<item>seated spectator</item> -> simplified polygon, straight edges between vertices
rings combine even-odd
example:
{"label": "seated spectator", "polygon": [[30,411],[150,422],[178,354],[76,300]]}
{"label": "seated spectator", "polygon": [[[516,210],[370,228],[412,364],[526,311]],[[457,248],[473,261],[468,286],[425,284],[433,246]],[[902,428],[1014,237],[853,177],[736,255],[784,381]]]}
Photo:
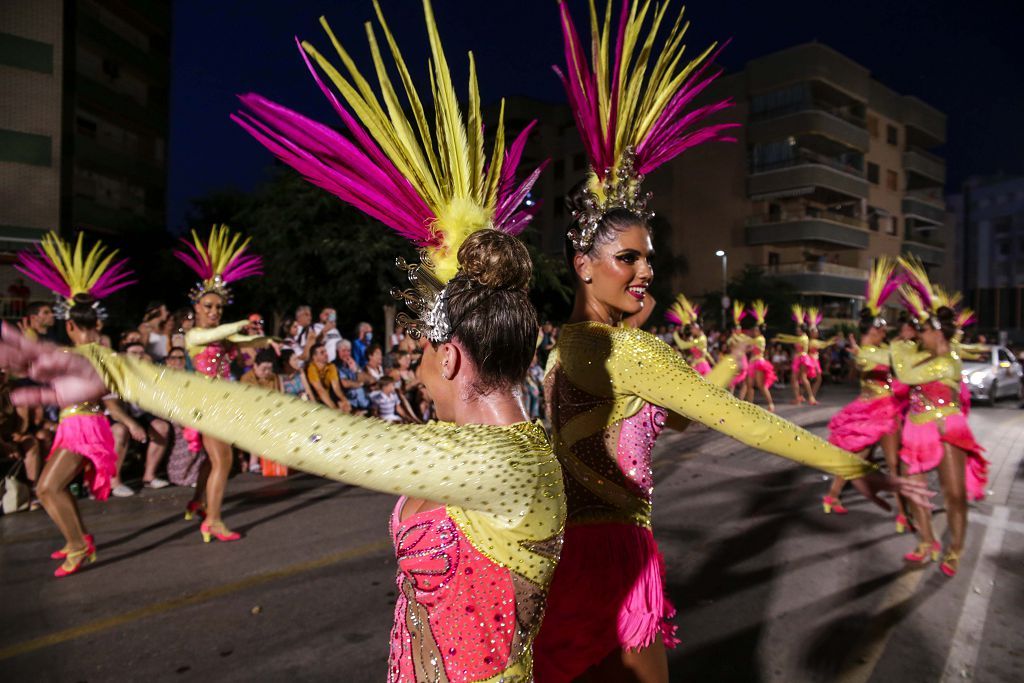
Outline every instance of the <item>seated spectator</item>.
{"label": "seated spectator", "polygon": [[361,367],[365,367],[368,360],[369,347],[372,343],[373,335],[372,326],[367,322],[360,322],[356,329],[356,338],[353,343],[352,350],[352,355],[356,362]]}
{"label": "seated spectator", "polygon": [[342,340],[337,347],[337,358],[335,363],[340,377],[340,382],[354,414],[367,415],[371,406],[367,390],[368,380],[362,372],[352,356],[352,343],[347,340]]}
{"label": "seated spectator", "polygon": [[336,366],[327,362],[326,348],[321,344],[315,344],[312,349],[311,359],[305,370],[308,383],[312,390],[314,399],[329,407],[342,410],[344,412],[352,412],[340,384],[339,376]]}
{"label": "seated spectator", "polygon": [[777,343],[772,345],[770,359],[775,369],[778,378],[778,382],[781,387],[789,384],[791,372],[791,367],[790,356],[786,347]]}
{"label": "seated spectator", "polygon": [[373,344],[367,349],[366,362],[363,367],[364,381],[366,381],[376,389],[379,382],[386,374],[383,364],[383,351],[379,345]]}
{"label": "seated spectator", "polygon": [[[199,470],[206,459],[206,454],[200,449],[199,453],[191,451],[181,425],[173,424],[173,442],[167,464],[168,480],[178,486],[187,486],[194,487],[198,479]],[[187,354],[184,348],[176,346],[171,348],[165,360],[165,364],[168,368],[181,371],[186,370]]]}
{"label": "seated spectator", "polygon": [[[282,391],[280,381],[274,370],[277,357],[273,350],[265,348],[256,353],[252,367],[240,377],[240,382],[273,391]],[[243,459],[241,470],[256,474],[261,472],[261,455],[250,453],[247,461]]]}
{"label": "seated spectator", "polygon": [[301,359],[290,349],[283,349],[279,361],[280,368],[279,383],[282,391],[287,394],[299,397],[304,400],[312,400],[312,391],[305,376]]}
{"label": "seated spectator", "polygon": [[386,421],[394,423],[413,422],[419,422],[407,410],[403,404],[396,388],[395,380],[388,376],[380,378],[378,389],[370,393],[370,399],[372,406],[372,415]]}

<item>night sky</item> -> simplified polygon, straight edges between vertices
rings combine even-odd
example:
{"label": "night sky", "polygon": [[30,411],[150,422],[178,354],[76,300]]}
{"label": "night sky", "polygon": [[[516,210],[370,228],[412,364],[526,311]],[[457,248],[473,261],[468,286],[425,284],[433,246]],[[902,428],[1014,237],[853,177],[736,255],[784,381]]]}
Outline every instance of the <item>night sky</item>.
{"label": "night sky", "polygon": [[[857,2],[690,0],[686,14],[693,23],[687,41],[693,53],[714,39],[734,38],[720,61],[728,70],[741,69],[750,59],[799,43],[818,39],[868,68],[873,76],[900,93],[914,95],[948,114],[948,144],[940,151],[948,160],[948,190],[955,190],[970,174],[1024,173],[1024,64],[1021,29],[1024,24],[1024,1],[994,0],[968,3],[943,0],[864,0]],[[175,2],[168,228],[181,231],[190,199],[223,187],[252,188],[267,176],[272,156],[227,117],[236,107],[235,93],[255,91],[333,126],[337,121],[302,63],[292,36],[308,40],[329,56],[334,53],[317,20],[323,14],[366,75],[373,75],[362,24],[374,16],[370,0],[181,0]],[[562,90],[549,65],[562,62],[556,0],[434,0],[435,13],[457,89],[465,93],[466,51],[474,50],[484,102],[522,94],[546,101],[563,101]],[[423,96],[429,86],[425,76],[427,45],[419,0],[382,0],[382,7]],[[587,0],[569,0],[583,31]]]}

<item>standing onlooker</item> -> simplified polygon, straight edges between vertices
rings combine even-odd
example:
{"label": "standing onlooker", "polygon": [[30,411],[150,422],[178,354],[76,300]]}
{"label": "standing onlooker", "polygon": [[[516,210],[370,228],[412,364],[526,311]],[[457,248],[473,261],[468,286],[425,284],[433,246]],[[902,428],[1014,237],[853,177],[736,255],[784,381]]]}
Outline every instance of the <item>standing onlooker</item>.
{"label": "standing onlooker", "polygon": [[142,338],[142,342],[149,357],[158,362],[162,362],[168,352],[171,342],[171,330],[174,321],[164,302],[151,302],[147,307],[141,324],[138,329]]}
{"label": "standing onlooker", "polygon": [[390,337],[390,343],[389,350],[393,351],[398,349],[406,336],[403,327],[396,325],[393,332]]}
{"label": "standing onlooker", "polygon": [[311,307],[307,305],[299,305],[295,311],[295,320],[299,326],[299,330],[295,339],[298,346],[305,347],[308,339],[312,331],[312,316]]}
{"label": "standing onlooker", "polygon": [[306,377],[313,392],[314,399],[329,407],[339,409],[345,412],[352,412],[341,386],[336,366],[327,362],[326,350],[322,344],[315,344],[312,350],[311,359],[306,368]]}
{"label": "standing onlooker", "polygon": [[335,362],[343,390],[352,410],[353,414],[364,415],[369,412],[371,405],[366,388],[367,380],[352,355],[352,343],[347,340],[342,340],[337,347],[337,358]]}
{"label": "standing onlooker", "polygon": [[352,350],[352,355],[356,362],[360,367],[364,367],[367,362],[368,349],[372,342],[373,337],[372,326],[367,322],[360,322],[356,329],[356,338],[353,343]]}
{"label": "standing onlooker", "polygon": [[[206,457],[201,448],[198,452],[191,451],[181,425],[173,424],[173,443],[167,465],[168,478],[174,485],[194,487],[198,479],[199,470]],[[165,359],[165,364],[169,369],[185,371],[188,359],[184,346],[173,346]]]}
{"label": "standing onlooker", "polygon": [[313,330],[319,342],[323,343],[326,349],[329,362],[334,363],[337,356],[337,347],[343,338],[337,328],[337,314],[335,309],[327,307],[320,312],[319,318],[319,322],[313,326]]}
{"label": "standing onlooker", "polygon": [[49,303],[36,301],[29,304],[26,310],[21,326],[22,332],[27,339],[34,341],[48,337],[55,320],[53,308]]}
{"label": "standing onlooker", "polygon": [[541,418],[541,398],[543,391],[543,380],[544,370],[540,363],[536,352],[528,369],[525,384],[525,391],[526,407],[527,413],[531,420]]}
{"label": "standing onlooker", "polygon": [[537,350],[538,359],[542,367],[546,367],[549,354],[554,347],[557,341],[557,335],[553,324],[549,321],[545,321],[541,327],[541,336],[540,343]]}

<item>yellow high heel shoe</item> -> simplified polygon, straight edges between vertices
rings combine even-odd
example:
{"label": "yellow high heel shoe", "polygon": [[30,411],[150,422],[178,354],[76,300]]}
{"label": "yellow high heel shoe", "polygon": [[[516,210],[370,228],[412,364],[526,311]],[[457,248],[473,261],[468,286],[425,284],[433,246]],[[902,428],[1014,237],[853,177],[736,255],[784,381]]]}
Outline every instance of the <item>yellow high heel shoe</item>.
{"label": "yellow high heel shoe", "polygon": [[948,550],[945,554],[940,565],[940,569],[945,576],[950,577],[955,576],[958,570],[959,560],[959,552]]}
{"label": "yellow high heel shoe", "polygon": [[938,541],[931,542],[933,543],[923,542],[919,543],[913,551],[904,555],[904,560],[914,563],[920,564],[924,564],[930,561],[937,561],[942,547]]}
{"label": "yellow high heel shoe", "polygon": [[54,573],[54,577],[62,578],[78,572],[85,564],[95,562],[96,558],[95,546],[87,545],[87,547],[81,550],[68,552],[62,565],[58,567]]}

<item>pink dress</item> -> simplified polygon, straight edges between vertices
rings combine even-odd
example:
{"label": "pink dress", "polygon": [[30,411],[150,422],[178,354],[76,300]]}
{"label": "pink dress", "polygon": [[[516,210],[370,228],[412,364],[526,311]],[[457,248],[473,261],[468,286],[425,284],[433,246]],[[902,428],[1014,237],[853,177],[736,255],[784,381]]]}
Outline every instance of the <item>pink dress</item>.
{"label": "pink dress", "polygon": [[[238,349],[234,344],[226,340],[222,340],[207,345],[197,352],[190,355],[195,371],[205,376],[229,380],[231,363],[238,354]],[[190,451],[197,454],[203,451],[202,434],[194,429],[184,427],[183,432]]]}
{"label": "pink dress", "polygon": [[[494,562],[473,546],[444,507],[418,512],[401,521],[406,498],[401,497],[395,507],[389,525],[398,563],[397,590],[394,625],[391,634],[388,680],[393,682],[423,680],[423,673],[437,674],[427,680],[460,681],[482,681],[503,673],[512,653],[524,645],[517,623],[517,595],[534,610],[543,610],[544,591],[515,578],[512,572]],[[429,664],[435,652],[438,665],[432,669]]]}
{"label": "pink dress", "polygon": [[[883,436],[897,433],[901,418],[900,404],[894,396],[892,388],[892,375],[890,366],[886,364],[872,364],[866,369],[862,369],[860,377],[861,393],[859,397],[840,410],[829,422],[829,442],[848,451],[857,453],[873,446],[880,441]],[[857,359],[859,367],[865,365],[861,362],[865,354],[863,350]]]}
{"label": "pink dress", "polygon": [[761,374],[764,387],[769,390],[777,380],[777,374],[772,363],[764,357],[765,345],[764,336],[760,336],[755,339],[754,345],[751,347],[750,354],[749,368],[747,372],[748,376],[755,377],[757,373]]}
{"label": "pink dress", "polygon": [[104,500],[109,497],[112,479],[116,473],[117,455],[109,422],[104,413],[101,405],[94,403],[81,403],[63,409],[60,414],[60,420],[49,456],[52,457],[57,451],[64,449],[79,455],[86,459],[85,480],[91,493],[97,500]]}
{"label": "pink dress", "polygon": [[701,348],[694,347],[689,350],[692,357],[690,364],[701,376],[706,376],[711,372],[712,368],[709,362],[707,361],[705,353]]}

